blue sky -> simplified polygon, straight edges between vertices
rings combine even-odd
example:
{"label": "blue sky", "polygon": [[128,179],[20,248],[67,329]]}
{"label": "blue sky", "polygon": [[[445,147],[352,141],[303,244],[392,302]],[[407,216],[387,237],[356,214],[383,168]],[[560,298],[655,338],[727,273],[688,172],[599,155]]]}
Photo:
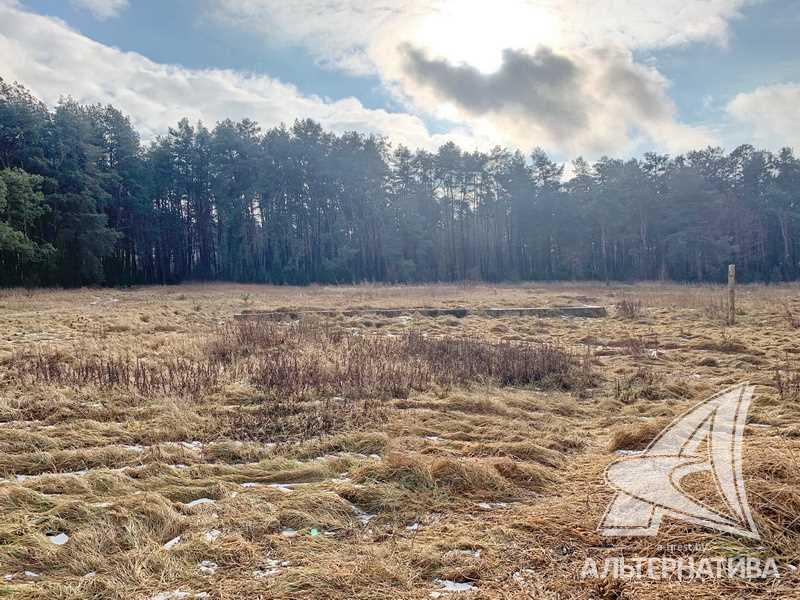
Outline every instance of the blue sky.
{"label": "blue sky", "polygon": [[470,149],[504,145],[526,150],[540,145],[561,160],[574,156],[633,155],[650,150],[674,153],[709,144],[729,147],[746,142],[774,148],[800,144],[800,2],[789,0],[592,0],[497,0],[489,5],[456,0],[215,0],[0,0],[0,9],[8,15],[0,23],[0,76],[24,83],[51,105],[63,93],[90,102],[112,102],[130,115],[146,138],[163,133],[174,118],[184,114],[211,124],[217,119],[251,117],[266,126],[311,116],[333,130],[357,129],[383,135],[402,144],[432,148],[450,139]]}

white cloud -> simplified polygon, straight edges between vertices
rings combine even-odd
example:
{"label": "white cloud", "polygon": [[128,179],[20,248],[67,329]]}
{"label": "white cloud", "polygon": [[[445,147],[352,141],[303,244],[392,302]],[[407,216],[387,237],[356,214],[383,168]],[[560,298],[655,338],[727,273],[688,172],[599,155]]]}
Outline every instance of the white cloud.
{"label": "white cloud", "polygon": [[129,0],[70,0],[74,7],[91,12],[95,18],[102,21],[119,16],[129,5]]}
{"label": "white cloud", "polygon": [[477,119],[493,123],[508,141],[519,147],[529,147],[532,141],[547,148],[557,148],[572,155],[585,154],[592,157],[615,152],[635,153],[640,145],[655,144],[671,153],[709,144],[713,140],[707,130],[678,123],[675,118],[676,108],[667,93],[667,82],[655,69],[635,63],[629,51],[609,49],[561,53],[542,47],[535,53],[511,50],[504,51],[502,66],[493,73],[483,73],[469,65],[454,65],[447,61],[429,58],[424,52],[408,46],[402,84],[420,106],[435,106],[443,102],[454,103],[449,109],[452,118],[471,123]]}
{"label": "white cloud", "polygon": [[[669,83],[655,68],[633,63],[632,51],[701,42],[725,45],[729,36],[729,21],[738,17],[741,7],[760,0],[495,0],[491,2],[465,2],[461,0],[296,0],[290,3],[279,0],[214,0],[214,17],[225,23],[270,34],[270,39],[301,45],[322,65],[358,74],[376,74],[406,109],[461,123],[475,131],[483,131],[502,144],[515,144],[525,149],[540,144],[551,150],[596,156],[600,153],[629,153],[653,145],[673,153],[715,141],[707,130],[677,122],[675,106],[668,94]],[[545,114],[508,115],[506,110],[475,113],[409,75],[403,48],[411,45],[432,59],[446,60],[451,66],[470,65],[485,75],[502,69],[504,50],[524,51],[532,56],[543,47],[585,66],[586,84],[576,90],[585,95],[575,100],[583,104],[595,102],[583,132],[568,139],[555,135]],[[591,86],[592,68],[606,73],[614,64],[603,65],[603,60],[614,61],[645,84],[656,101],[655,112],[646,114],[633,110],[623,87],[595,89]]]}
{"label": "white cloud", "polygon": [[22,11],[0,0],[0,77],[26,85],[36,95],[51,106],[63,95],[70,95],[82,103],[111,103],[130,116],[134,124],[146,140],[164,132],[181,118],[201,119],[210,126],[224,118],[251,118],[268,127],[299,118],[312,118],[334,131],[354,130],[384,135],[394,142],[433,149],[451,139],[467,148],[489,148],[493,141],[465,127],[443,134],[432,134],[420,118],[410,114],[367,109],[357,99],[349,98],[333,102],[300,93],[295,87],[265,76],[247,75],[228,70],[196,70],[156,63],[137,53],[123,52],[88,39],[59,20]]}
{"label": "white cloud", "polygon": [[506,48],[533,50],[542,45],[556,49],[619,46],[630,49],[661,48],[696,42],[727,44],[730,21],[739,16],[741,8],[762,0],[495,0],[491,2],[466,2],[460,0],[275,0],[213,0],[212,13],[216,18],[241,27],[269,33],[270,37],[304,45],[321,63],[358,72],[373,71],[384,73],[390,56],[402,43],[408,43],[454,62],[467,62],[479,67],[499,64],[501,52]]}
{"label": "white cloud", "polygon": [[738,94],[727,106],[727,112],[734,120],[747,130],[749,136],[760,145],[775,147],[779,145],[800,148],[800,83],[785,83],[760,87],[750,92]]}

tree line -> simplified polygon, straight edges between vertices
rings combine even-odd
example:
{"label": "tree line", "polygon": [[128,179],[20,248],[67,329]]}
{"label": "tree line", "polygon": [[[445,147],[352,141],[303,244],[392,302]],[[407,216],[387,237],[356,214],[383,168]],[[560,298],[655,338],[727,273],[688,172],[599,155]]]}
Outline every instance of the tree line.
{"label": "tree line", "polygon": [[471,280],[558,280],[562,279],[720,281],[729,262],[736,262],[745,281],[795,281],[800,273],[800,161],[788,147],[775,154],[745,144],[728,153],[712,147],[674,157],[650,152],[640,159],[623,160],[605,157],[592,164],[580,158],[572,162],[568,173],[539,149],[528,155],[498,147],[490,152],[466,152],[450,142],[433,152],[392,146],[387,140],[354,132],[335,135],[309,119],[263,131],[252,120],[218,122],[213,129],[184,120],[145,146],[128,118],[112,106],[82,105],[66,97],[52,111],[21,85],[0,81],[0,285],[97,285],[170,284],[188,280],[286,283],[416,282]]}

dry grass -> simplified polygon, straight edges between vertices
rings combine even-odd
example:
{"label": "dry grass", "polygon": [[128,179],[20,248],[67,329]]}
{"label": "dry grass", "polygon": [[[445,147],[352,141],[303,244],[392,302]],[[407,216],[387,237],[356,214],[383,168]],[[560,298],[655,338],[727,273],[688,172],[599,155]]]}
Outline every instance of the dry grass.
{"label": "dry grass", "polygon": [[[589,599],[793,597],[799,578],[789,572],[779,581],[614,583],[610,580],[581,582],[577,577],[585,557],[617,552],[648,557],[657,544],[704,544],[707,555],[766,552],[789,564],[800,564],[800,428],[800,379],[796,365],[800,352],[793,315],[800,313],[798,286],[741,286],[737,325],[724,326],[724,290],[719,286],[539,284],[511,286],[365,286],[296,288],[226,285],[120,290],[3,290],[0,297],[0,576],[13,575],[0,588],[4,594],[24,599],[150,599],[163,592],[207,593],[209,598],[425,598],[441,589],[437,579],[472,583],[477,590],[452,597]],[[738,538],[666,521],[658,538],[610,542],[595,531],[612,493],[601,476],[616,451],[644,449],[664,424],[719,388],[747,379],[758,385],[744,457],[748,492],[762,536],[762,550]],[[231,320],[236,311],[341,307],[479,307],[590,303],[617,307],[615,319],[348,317],[281,323]],[[690,480],[693,492],[712,504],[717,495],[709,479]],[[64,546],[53,545],[48,535],[68,534]]]}
{"label": "dry grass", "polygon": [[644,314],[644,307],[641,299],[635,298],[624,298],[615,304],[615,314],[620,317],[626,319],[638,319]]}

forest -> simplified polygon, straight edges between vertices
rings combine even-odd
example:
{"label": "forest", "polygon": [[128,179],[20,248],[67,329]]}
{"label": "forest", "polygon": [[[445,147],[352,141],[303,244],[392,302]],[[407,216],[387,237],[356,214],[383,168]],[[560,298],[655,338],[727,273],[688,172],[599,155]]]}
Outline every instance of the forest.
{"label": "forest", "polygon": [[221,121],[212,128],[185,120],[145,145],[128,118],[113,106],[83,105],[67,97],[51,110],[22,86],[0,80],[0,286],[62,286],[162,284],[213,280],[286,284],[380,282],[571,280],[629,281],[634,280],[720,281],[729,262],[736,262],[742,280],[772,282],[795,280],[800,276],[800,161],[788,147],[775,153],[745,144],[728,152],[720,148],[704,148],[678,156],[649,153],[638,159],[602,158],[592,164],[579,157],[566,168],[538,148],[528,155],[499,147],[487,153],[465,151],[450,142],[434,153],[392,145],[390,140],[354,132],[336,135],[307,119],[263,131],[253,120]]}

